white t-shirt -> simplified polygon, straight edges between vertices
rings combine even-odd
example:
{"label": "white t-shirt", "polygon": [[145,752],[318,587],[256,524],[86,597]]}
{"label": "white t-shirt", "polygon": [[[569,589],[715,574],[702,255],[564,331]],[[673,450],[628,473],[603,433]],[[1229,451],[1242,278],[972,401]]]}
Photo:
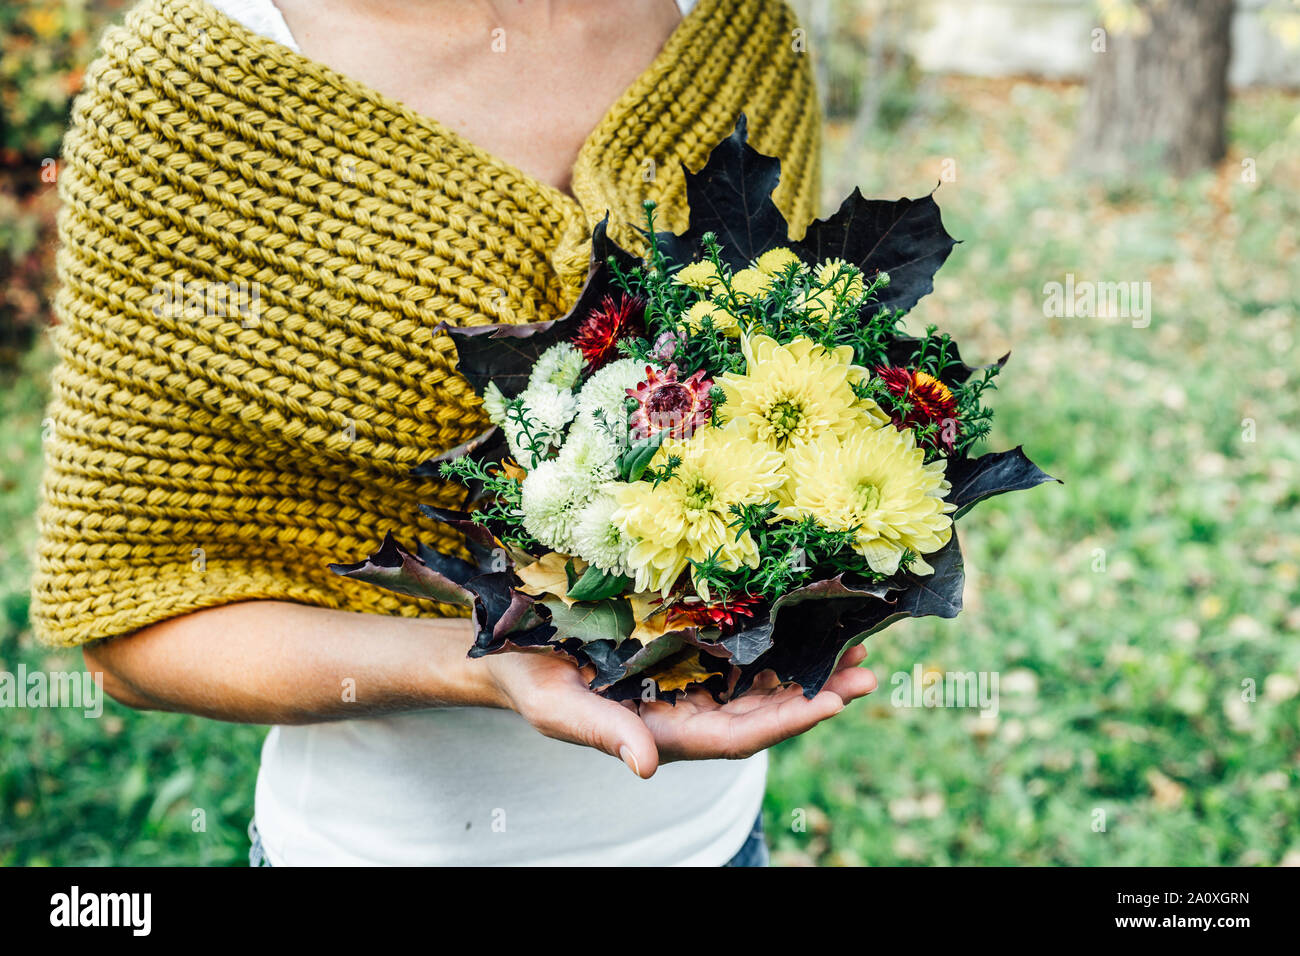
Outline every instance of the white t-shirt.
{"label": "white t-shirt", "polygon": [[681,762],[662,766],[651,780],[640,780],[618,759],[588,748],[545,738],[513,712],[479,708],[452,708],[379,718],[273,728],[264,744],[256,791],[255,816],[268,860],[274,865],[722,865],[742,846],[761,807],[767,767],[765,752],[743,761]]}
{"label": "white t-shirt", "polygon": [[[267,857],[273,865],[364,865],[722,865],[744,844],[761,804],[768,767],[765,752],[741,761],[684,762],[663,766],[649,782],[638,779],[621,761],[594,750],[545,738],[513,712],[476,708],[449,708],[358,720],[273,728],[264,743],[255,799],[255,817]],[[250,29],[297,51],[298,47],[273,0],[212,0],[213,5]],[[696,0],[676,0],[685,16]]]}

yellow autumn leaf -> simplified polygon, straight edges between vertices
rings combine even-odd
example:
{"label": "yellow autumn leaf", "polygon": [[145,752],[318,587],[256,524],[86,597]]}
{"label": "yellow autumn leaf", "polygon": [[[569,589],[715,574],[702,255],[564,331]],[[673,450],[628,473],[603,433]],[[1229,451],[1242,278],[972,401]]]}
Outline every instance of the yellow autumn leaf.
{"label": "yellow autumn leaf", "polygon": [[662,608],[663,603],[658,592],[639,592],[627,596],[636,625],[630,637],[639,641],[645,645],[671,631],[681,629],[675,625],[670,626],[667,611]]}
{"label": "yellow autumn leaf", "polygon": [[714,672],[703,668],[698,653],[687,655],[669,667],[653,676],[661,693],[671,691],[682,690],[692,684],[702,682],[713,676]]}
{"label": "yellow autumn leaf", "polygon": [[659,613],[665,613],[659,610],[663,603],[658,592],[637,592],[626,596],[631,607],[635,620],[639,622],[644,621]]}
{"label": "yellow autumn leaf", "polygon": [[[667,612],[660,611],[643,620],[637,620],[636,625],[630,637],[646,645],[672,630],[679,630],[678,626],[669,626]],[[632,613],[636,614],[636,609],[634,604]]]}
{"label": "yellow autumn leaf", "polygon": [[511,543],[505,542],[500,542],[505,549],[510,560],[512,568],[524,567],[531,564],[536,560],[533,555]]}
{"label": "yellow autumn leaf", "polygon": [[515,571],[522,583],[519,590],[531,596],[550,594],[564,601],[567,606],[572,606],[575,602],[568,598],[568,577],[565,565],[572,559],[576,575],[580,576],[586,569],[586,562],[579,558],[566,556],[557,552],[549,552],[536,561]]}

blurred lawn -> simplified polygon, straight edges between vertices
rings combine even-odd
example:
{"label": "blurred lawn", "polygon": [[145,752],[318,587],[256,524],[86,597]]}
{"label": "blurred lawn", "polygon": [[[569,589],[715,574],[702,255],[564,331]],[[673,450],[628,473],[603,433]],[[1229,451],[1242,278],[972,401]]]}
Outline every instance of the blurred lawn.
{"label": "blurred lawn", "polygon": [[[775,750],[766,815],[777,862],[791,864],[1300,864],[1300,644],[1299,382],[1294,339],[1299,296],[1300,97],[1258,91],[1239,96],[1232,113],[1233,153],[1220,172],[1179,184],[1159,178],[1110,190],[1077,182],[1064,171],[1079,89],[1053,85],[945,79],[918,92],[909,120],[836,160],[842,130],[832,130],[828,182],[859,183],[867,196],[923,195],[954,159],[956,176],[937,193],[950,232],[963,240],[912,318],[951,331],[972,363],[1015,350],[994,400],[998,414],[991,448],[1023,443],[1036,462],[1067,481],[980,505],[962,524],[968,570],[967,609],[957,621],[901,623],[870,642],[881,690],[833,721]],[[135,714],[111,704],[97,722],[72,711],[9,710],[4,714],[0,760],[0,864],[220,864],[243,862],[261,730],[175,716]],[[73,669],[80,655],[35,648],[25,624],[44,383],[51,361],[44,339],[0,400],[0,519],[10,532],[0,537],[0,668]],[[1150,281],[1155,305],[1149,329],[1122,318],[1044,318],[1042,287],[1068,273],[1083,281]],[[1001,714],[891,706],[891,676],[925,669],[998,672]],[[193,832],[194,809],[205,811],[206,831]],[[1252,160],[1256,182],[1242,181],[1242,160]],[[1254,420],[1255,441],[1244,440],[1244,419]]]}

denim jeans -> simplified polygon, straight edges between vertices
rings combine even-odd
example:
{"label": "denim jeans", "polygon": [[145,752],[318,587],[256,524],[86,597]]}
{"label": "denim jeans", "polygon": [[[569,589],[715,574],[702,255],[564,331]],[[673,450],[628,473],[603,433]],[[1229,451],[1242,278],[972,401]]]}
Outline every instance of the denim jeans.
{"label": "denim jeans", "polygon": [[[769,865],[769,852],[765,840],[762,821],[762,815],[760,811],[745,842],[737,852],[724,866],[729,867],[764,867]],[[248,830],[251,843],[249,854],[249,865],[255,867],[272,866],[266,856],[255,821],[251,821]]]}
{"label": "denim jeans", "polygon": [[723,866],[730,867],[765,867],[769,865],[769,852],[765,839],[761,811],[760,811],[745,842],[733,857]]}

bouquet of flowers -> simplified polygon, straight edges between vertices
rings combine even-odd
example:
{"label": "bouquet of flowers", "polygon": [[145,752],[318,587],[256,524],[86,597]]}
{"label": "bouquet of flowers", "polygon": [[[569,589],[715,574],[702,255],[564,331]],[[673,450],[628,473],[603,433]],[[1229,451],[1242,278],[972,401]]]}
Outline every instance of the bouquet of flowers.
{"label": "bouquet of flowers", "polygon": [[444,328],[457,342],[458,370],[480,394],[493,429],[421,464],[415,473],[459,480],[467,488],[466,511],[424,510],[464,533],[468,557],[400,547],[390,534],[379,551],[361,563],[330,566],[340,574],[472,610],[476,656],[510,650],[554,650],[593,670],[592,689],[612,699],[669,699],[699,687],[720,701],[742,694],[765,669],[814,697],[845,650],[904,616],[956,616],[962,604],[963,570],[954,523],[980,499],[1052,480],[1017,449],[972,457],[970,451],[989,433],[991,413],[984,401],[1006,359],[978,369],[965,364],[947,334],[902,334],[900,319],[927,291],[954,244],[932,199],[869,202],[856,190],[833,216],[813,223],[800,241],[787,241],[787,224],[771,199],[780,164],[748,146],[744,115],[699,173],[685,173],[691,225],[683,235],[655,231],[653,203],[646,203],[644,260],[619,248],[606,234],[608,218],[594,230],[591,270],[575,307],[558,320],[529,324]]}

